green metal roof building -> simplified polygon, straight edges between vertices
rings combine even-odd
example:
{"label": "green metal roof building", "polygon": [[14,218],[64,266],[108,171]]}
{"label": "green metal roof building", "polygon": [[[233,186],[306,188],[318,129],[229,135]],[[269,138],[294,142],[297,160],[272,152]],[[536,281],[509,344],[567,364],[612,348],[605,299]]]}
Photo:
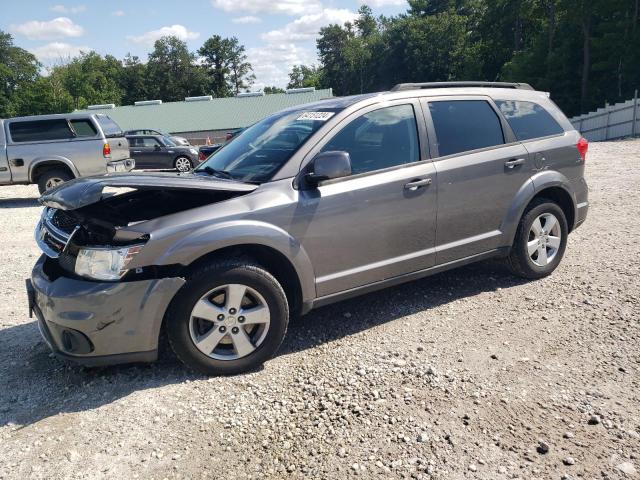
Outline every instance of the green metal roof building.
{"label": "green metal roof building", "polygon": [[194,144],[205,143],[208,137],[212,142],[222,141],[228,131],[248,126],[269,115],[285,108],[333,97],[331,89],[316,90],[312,88],[289,89],[286,93],[278,94],[248,93],[226,98],[214,98],[210,96],[196,97],[187,97],[185,101],[164,103],[158,100],[140,101],[131,106],[93,105],[84,111],[107,114],[125,130],[140,129],[152,129],[186,137]]}

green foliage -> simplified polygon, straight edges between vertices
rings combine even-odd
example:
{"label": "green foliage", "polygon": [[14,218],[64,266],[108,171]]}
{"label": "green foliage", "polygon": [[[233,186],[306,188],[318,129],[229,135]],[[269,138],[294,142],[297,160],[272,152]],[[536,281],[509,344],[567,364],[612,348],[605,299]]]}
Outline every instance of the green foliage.
{"label": "green foliage", "polygon": [[237,38],[223,38],[218,35],[212,35],[203,45],[198,52],[202,58],[208,77],[209,89],[216,97],[226,97],[247,89],[253,84],[255,77],[252,72],[252,66],[247,60],[244,46],[240,44]]}
{"label": "green foliage", "polygon": [[[321,29],[317,44],[320,61],[319,76],[320,86],[333,87],[336,94],[343,95],[387,89],[397,83],[460,80],[517,81],[530,83],[539,90],[547,90],[568,115],[572,115],[601,106],[606,101],[613,102],[632,98],[634,89],[640,87],[640,32],[637,0],[410,0],[407,13],[394,17],[374,19],[368,6],[361,7],[354,24],[332,25]],[[293,80],[298,78],[303,66],[296,66],[290,75]]]}
{"label": "green foliage", "polygon": [[281,88],[273,86],[265,86],[263,90],[265,94],[276,94],[285,93],[285,90]]}
{"label": "green foliage", "polygon": [[294,65],[291,72],[289,74],[289,82],[286,88],[295,88],[314,87],[319,88],[322,83],[322,70],[318,67],[314,66]]}
{"label": "green foliage", "polygon": [[20,110],[19,99],[31,88],[38,77],[38,71],[40,66],[36,59],[32,54],[21,48],[14,46],[12,36],[0,31],[0,118],[20,114]]}

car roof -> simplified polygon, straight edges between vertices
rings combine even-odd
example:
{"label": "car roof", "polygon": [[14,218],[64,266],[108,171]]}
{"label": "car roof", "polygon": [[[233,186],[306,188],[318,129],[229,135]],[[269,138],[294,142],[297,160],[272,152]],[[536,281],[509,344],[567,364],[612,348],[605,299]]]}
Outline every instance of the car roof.
{"label": "car roof", "polygon": [[66,119],[70,119],[85,118],[95,116],[109,116],[105,114],[101,114],[82,112],[72,112],[74,113],[57,114],[37,115],[29,116],[13,117],[6,120],[13,121],[34,121],[43,120]]}

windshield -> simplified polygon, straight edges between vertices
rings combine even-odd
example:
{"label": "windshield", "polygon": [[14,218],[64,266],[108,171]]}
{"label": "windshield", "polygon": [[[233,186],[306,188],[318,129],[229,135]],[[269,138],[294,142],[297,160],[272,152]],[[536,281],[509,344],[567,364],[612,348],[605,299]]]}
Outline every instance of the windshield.
{"label": "windshield", "polygon": [[172,140],[167,137],[161,137],[161,139],[165,146],[171,147],[175,147],[177,145]]}
{"label": "windshield", "polygon": [[337,110],[332,109],[320,111],[308,112],[300,110],[285,112],[270,116],[248,128],[226,145],[212,154],[206,162],[199,166],[196,172],[204,172],[246,182],[261,183],[270,180],[277,171],[283,166],[314,132],[318,130]]}

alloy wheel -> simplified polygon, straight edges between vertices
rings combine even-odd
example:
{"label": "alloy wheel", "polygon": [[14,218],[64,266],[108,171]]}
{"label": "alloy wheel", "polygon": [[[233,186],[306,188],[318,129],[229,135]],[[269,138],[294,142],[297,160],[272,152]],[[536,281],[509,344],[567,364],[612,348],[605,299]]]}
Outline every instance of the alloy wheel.
{"label": "alloy wheel", "polygon": [[263,343],[269,329],[270,321],[270,313],[269,308],[263,296],[253,288],[240,284],[228,284],[216,288],[208,292],[198,300],[192,310],[189,322],[189,330],[191,339],[198,350],[212,359],[221,360],[235,360],[248,356],[253,352]]}
{"label": "alloy wheel", "polygon": [[181,158],[176,159],[175,165],[177,170],[180,172],[187,172],[191,170],[192,166],[190,160],[184,157],[179,157]]}
{"label": "alloy wheel", "polygon": [[561,243],[561,230],[559,221],[552,213],[543,213],[536,218],[532,224],[529,233],[527,245],[528,254],[532,262],[539,267],[543,267],[553,262],[559,250]]}

